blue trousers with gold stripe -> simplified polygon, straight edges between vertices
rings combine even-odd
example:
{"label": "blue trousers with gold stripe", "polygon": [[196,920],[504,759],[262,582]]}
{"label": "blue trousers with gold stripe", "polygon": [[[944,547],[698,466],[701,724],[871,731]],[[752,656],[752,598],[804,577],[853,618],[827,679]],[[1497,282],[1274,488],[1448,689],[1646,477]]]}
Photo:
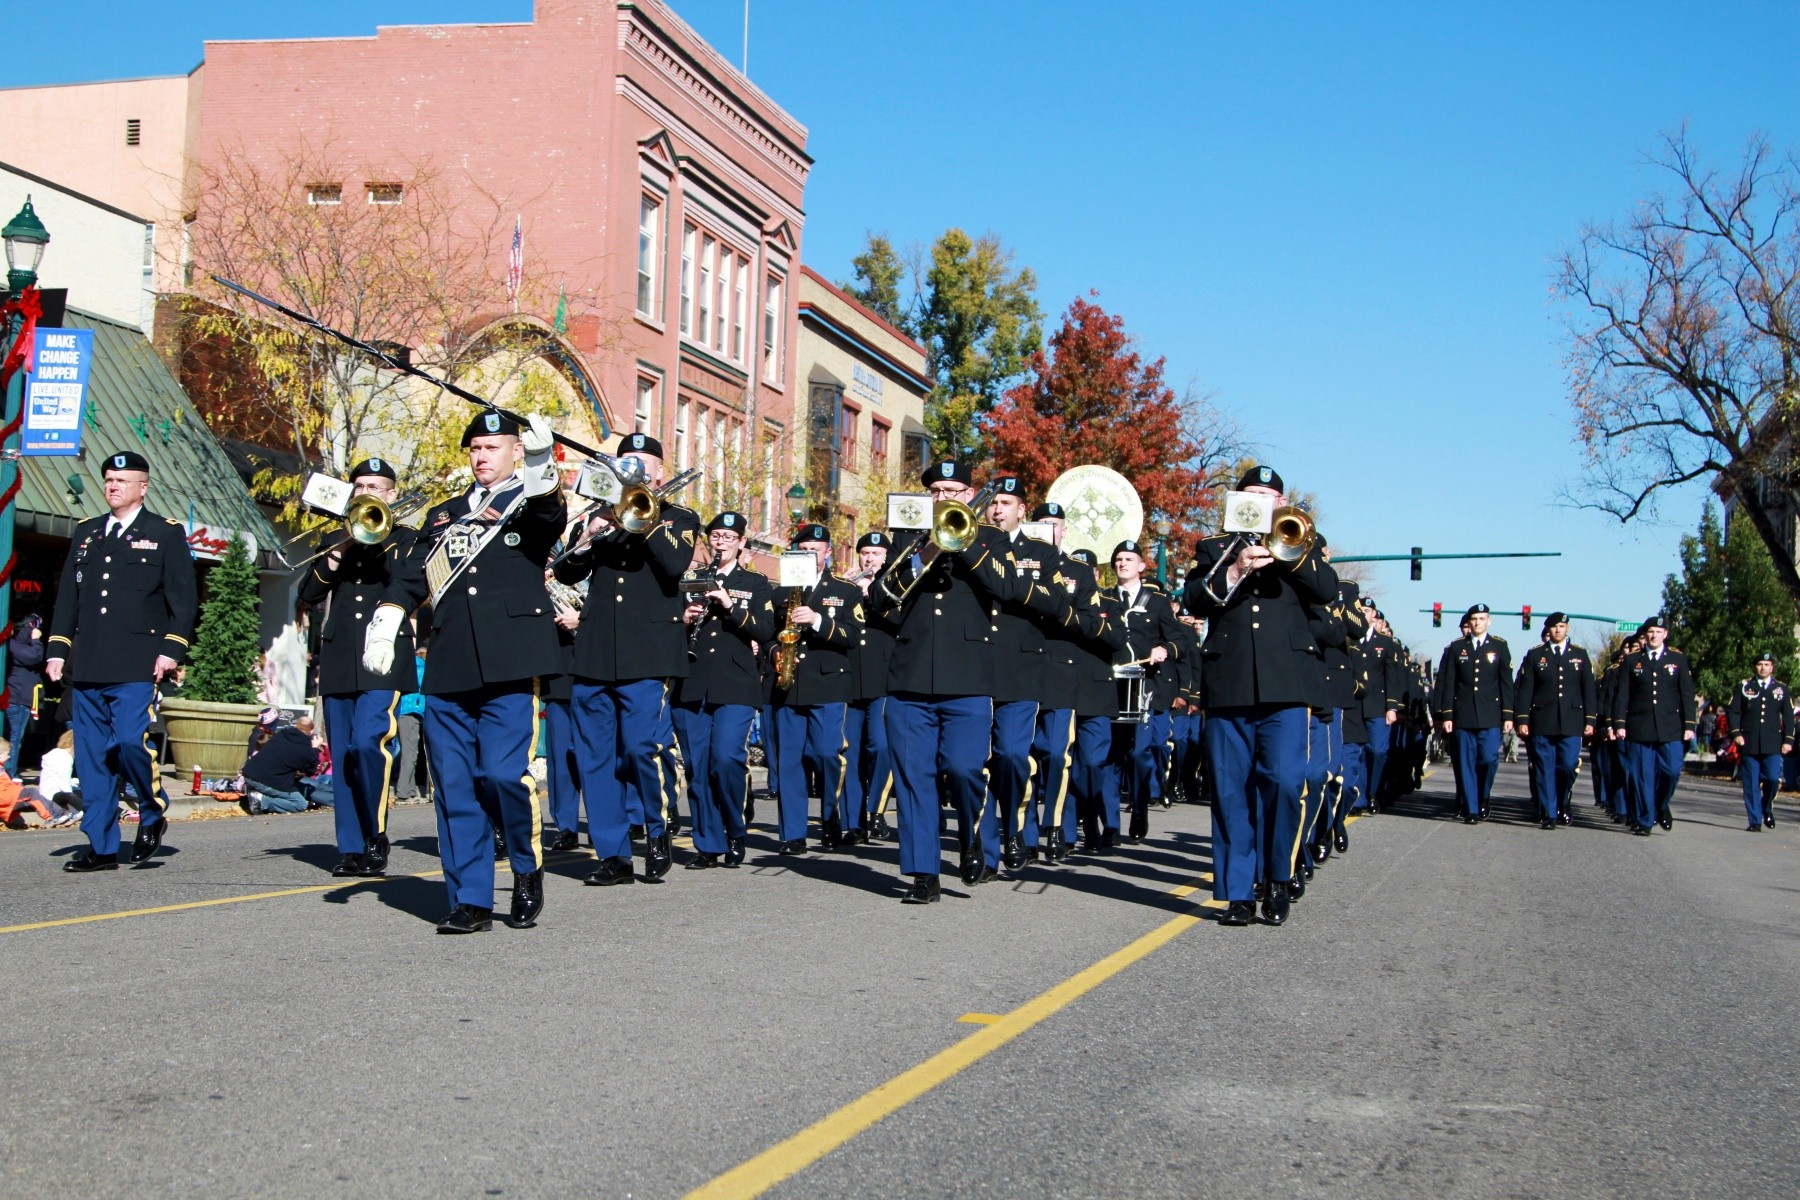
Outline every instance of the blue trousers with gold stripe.
{"label": "blue trousers with gold stripe", "polygon": [[1782,780],[1782,755],[1778,752],[1764,755],[1743,754],[1740,760],[1740,772],[1745,805],[1749,822],[1754,825],[1762,825],[1773,813],[1773,805]]}
{"label": "blue trousers with gold stripe", "polygon": [[551,699],[545,702],[543,714],[545,727],[546,783],[549,823],[560,831],[577,832],[579,825],[581,796],[573,714],[571,701]]}
{"label": "blue trousers with gold stripe", "polygon": [[1257,881],[1289,881],[1300,835],[1302,791],[1310,713],[1305,705],[1260,706],[1210,709],[1206,715],[1205,732],[1216,807],[1213,840],[1214,898],[1228,901],[1249,901]]}
{"label": "blue trousers with gold stripe", "polygon": [[986,771],[993,726],[993,700],[986,696],[936,697],[902,692],[888,698],[887,719],[890,745],[894,754],[900,822],[900,871],[909,875],[939,875],[942,861],[938,786],[941,775],[958,815],[960,831],[966,846],[979,840],[983,811],[988,801]]}
{"label": "blue trousers with gold stripe", "polygon": [[532,680],[496,684],[456,694],[426,696],[422,725],[436,789],[440,853],[450,902],[491,909],[494,901],[494,829],[501,828],[506,836],[510,864],[516,875],[533,871],[542,865],[541,819],[528,779],[537,703]]}
{"label": "blue trousers with gold stripe", "polygon": [[590,841],[598,858],[631,858],[631,814],[625,779],[630,778],[643,804],[643,822],[647,839],[659,839],[666,830],[666,815],[676,781],[666,767],[667,744],[660,739],[674,737],[665,682],[661,678],[607,683],[576,682],[572,689],[572,707],[575,720],[580,781],[587,812]]}
{"label": "blue trousers with gold stripe", "polygon": [[1151,763],[1147,781],[1149,801],[1156,804],[1162,801],[1170,784],[1175,732],[1175,717],[1171,709],[1154,709],[1150,715],[1148,734]]}
{"label": "blue trousers with gold stripe", "polygon": [[1465,813],[1472,816],[1487,806],[1496,774],[1503,731],[1496,727],[1469,729],[1457,725],[1451,733],[1451,748],[1459,796],[1465,807]]}
{"label": "blue trousers with gold stripe", "polygon": [[819,774],[822,792],[821,821],[839,820],[840,829],[856,828],[844,811],[844,779],[847,772],[845,702],[804,706],[775,706],[777,773],[779,777],[779,837],[785,842],[805,839],[810,811],[805,767],[810,763]]}
{"label": "blue trousers with gold stripe", "polygon": [[1031,803],[1033,762],[1032,752],[1037,730],[1038,702],[1030,700],[999,702],[994,705],[992,741],[988,766],[989,789],[994,801],[984,807],[983,844],[987,867],[998,868],[1004,847],[1002,835],[1023,836]]}
{"label": "blue trousers with gold stripe", "polygon": [[148,826],[162,820],[166,802],[158,783],[155,759],[147,738],[154,707],[156,686],[149,682],[102,685],[72,684],[69,690],[76,776],[81,783],[84,806],[82,827],[96,855],[118,854],[120,838],[117,802],[122,784],[129,784],[141,801],[140,822]]}
{"label": "blue trousers with gold stripe", "polygon": [[745,837],[745,798],[748,787],[748,746],[755,707],[747,705],[685,704],[673,708],[673,722],[687,768],[694,849],[703,854],[725,854],[730,840]]}
{"label": "blue trousers with gold stripe", "polygon": [[396,710],[400,693],[393,690],[374,690],[323,697],[322,703],[327,743],[331,752],[335,784],[334,817],[338,852],[345,855],[366,853],[378,835],[385,834],[394,743],[397,730]]}
{"label": "blue trousers with gold stripe", "polygon": [[885,814],[893,798],[894,768],[886,728],[886,697],[852,702],[846,710],[846,737],[849,747],[849,766],[845,780],[846,811],[856,818],[858,828]]}
{"label": "blue trousers with gold stripe", "polygon": [[1032,751],[1037,767],[1037,784],[1033,789],[1032,802],[1026,805],[1023,844],[1029,849],[1039,848],[1043,829],[1061,829],[1067,842],[1074,844],[1078,829],[1077,801],[1071,793],[1076,773],[1075,761],[1078,726],[1074,709],[1040,709]]}

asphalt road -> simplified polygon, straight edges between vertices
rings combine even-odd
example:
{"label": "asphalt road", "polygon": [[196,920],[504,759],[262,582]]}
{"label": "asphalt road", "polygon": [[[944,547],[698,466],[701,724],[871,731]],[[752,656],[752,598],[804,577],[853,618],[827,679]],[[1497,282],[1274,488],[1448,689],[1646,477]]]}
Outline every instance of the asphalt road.
{"label": "asphalt road", "polygon": [[[10,1118],[0,1138],[0,1196],[680,1196],[748,1160],[792,1171],[771,1196],[943,1196],[1792,1196],[1800,1158],[1792,1135],[1800,965],[1795,877],[1800,820],[1751,836],[1731,789],[1686,783],[1674,832],[1634,840],[1579,806],[1577,828],[1546,834],[1524,818],[1520,769],[1506,767],[1493,822],[1470,828],[1448,819],[1441,773],[1398,812],[1359,822],[1285,928],[1219,928],[1187,891],[1210,866],[1205,813],[1185,806],[1155,816],[1150,841],[1111,857],[952,894],[928,909],[900,906],[894,848],[778,861],[765,829],[745,870],[674,874],[660,886],[584,890],[585,855],[554,862],[542,926],[453,939],[431,933],[446,906],[440,880],[413,878],[241,900],[331,884],[328,814],[182,823],[153,867],[79,878],[58,869],[80,840],[58,832],[0,834],[0,970],[12,1002],[0,1077]],[[849,1139],[842,1108],[948,1050],[944,1081]],[[395,810],[395,873],[435,871],[430,809]],[[23,930],[24,924],[219,900],[229,903]],[[767,1151],[818,1122],[828,1149]]]}

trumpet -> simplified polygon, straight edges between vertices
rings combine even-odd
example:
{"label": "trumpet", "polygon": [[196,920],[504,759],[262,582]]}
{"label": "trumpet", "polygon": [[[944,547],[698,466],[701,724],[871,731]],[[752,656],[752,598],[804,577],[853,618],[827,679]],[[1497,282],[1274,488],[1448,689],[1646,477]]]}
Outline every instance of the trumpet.
{"label": "trumpet", "polygon": [[1221,605],[1227,605],[1248,576],[1244,574],[1221,595],[1215,586],[1246,547],[1253,545],[1265,546],[1277,562],[1290,565],[1299,562],[1317,544],[1317,527],[1309,513],[1297,506],[1284,504],[1272,512],[1270,532],[1266,535],[1249,531],[1239,533],[1202,581],[1202,588],[1213,601]]}
{"label": "trumpet", "polygon": [[931,526],[927,532],[929,544],[919,548],[917,542],[891,560],[902,565],[909,561],[914,550],[918,548],[921,561],[920,569],[896,589],[892,573],[884,573],[879,581],[884,592],[895,605],[903,605],[943,552],[958,553],[973,546],[979,535],[980,523],[979,514],[991,501],[999,485],[990,481],[970,504],[945,498],[934,502]]}

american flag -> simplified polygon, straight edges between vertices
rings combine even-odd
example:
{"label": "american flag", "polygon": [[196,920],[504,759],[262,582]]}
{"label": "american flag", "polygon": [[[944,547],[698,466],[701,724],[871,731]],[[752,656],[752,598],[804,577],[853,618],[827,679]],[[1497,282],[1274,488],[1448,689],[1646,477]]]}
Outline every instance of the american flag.
{"label": "american flag", "polygon": [[521,217],[517,215],[509,253],[507,277],[507,290],[510,302],[517,308],[517,296],[522,283],[523,269],[523,243]]}

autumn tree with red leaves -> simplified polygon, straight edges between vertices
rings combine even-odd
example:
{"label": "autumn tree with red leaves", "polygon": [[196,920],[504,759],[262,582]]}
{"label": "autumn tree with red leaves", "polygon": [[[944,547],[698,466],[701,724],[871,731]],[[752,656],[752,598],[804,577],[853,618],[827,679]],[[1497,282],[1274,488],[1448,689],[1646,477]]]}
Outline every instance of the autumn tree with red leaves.
{"label": "autumn tree with red leaves", "polygon": [[1244,447],[1234,428],[1200,396],[1179,396],[1164,380],[1164,358],[1145,362],[1121,319],[1089,299],[1075,298],[1047,348],[1030,356],[1027,381],[1007,391],[984,425],[997,469],[1018,475],[1030,496],[1040,499],[1060,473],[1082,464],[1101,464],[1129,478],[1144,504],[1147,528],[1164,516],[1171,522],[1174,545],[1190,545],[1196,536],[1214,531],[1206,513],[1216,501],[1217,465],[1234,463]]}

